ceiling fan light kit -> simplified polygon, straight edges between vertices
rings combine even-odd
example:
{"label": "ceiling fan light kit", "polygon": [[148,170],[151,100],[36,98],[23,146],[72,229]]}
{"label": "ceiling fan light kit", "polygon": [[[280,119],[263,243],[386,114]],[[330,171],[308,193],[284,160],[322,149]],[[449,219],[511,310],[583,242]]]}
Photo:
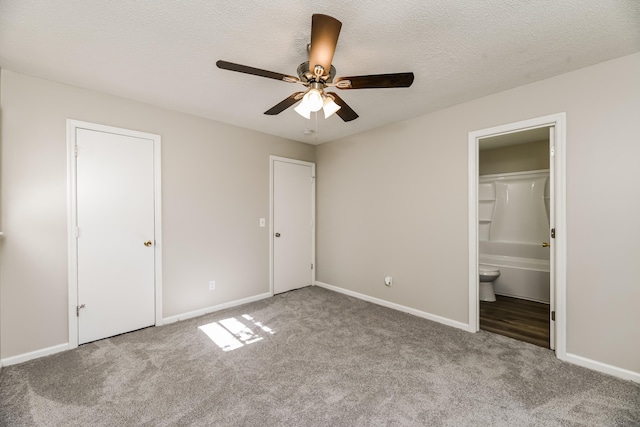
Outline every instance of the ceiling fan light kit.
{"label": "ceiling fan light kit", "polygon": [[334,84],[333,79],[336,74],[336,70],[332,63],[342,23],[336,19],[327,15],[315,14],[312,17],[311,40],[309,51],[309,61],[300,64],[297,70],[298,77],[283,74],[220,60],[215,63],[219,68],[283,81],[289,83],[299,83],[307,87],[306,92],[297,92],[263,113],[269,115],[277,115],[301,100],[300,104],[293,109],[299,114],[309,120],[311,112],[317,112],[322,108],[326,119],[336,113],[345,122],[352,121],[359,117],[337,94],[324,91],[328,87],[335,87],[341,90],[379,88],[391,88],[410,87],[415,77],[412,72],[344,77],[338,78]]}

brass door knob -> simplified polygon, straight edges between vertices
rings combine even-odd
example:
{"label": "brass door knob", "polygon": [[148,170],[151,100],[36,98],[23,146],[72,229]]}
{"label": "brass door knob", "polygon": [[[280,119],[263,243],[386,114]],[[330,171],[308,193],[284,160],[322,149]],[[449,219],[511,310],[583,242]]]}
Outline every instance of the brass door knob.
{"label": "brass door knob", "polygon": [[279,233],[275,233],[275,237],[279,237],[282,235]]}
{"label": "brass door knob", "polygon": [[152,241],[148,240],[149,241],[144,242],[144,244],[147,248],[148,247],[152,246]]}
{"label": "brass door knob", "polygon": [[550,243],[546,242],[542,242],[542,247],[549,247],[550,245]]}

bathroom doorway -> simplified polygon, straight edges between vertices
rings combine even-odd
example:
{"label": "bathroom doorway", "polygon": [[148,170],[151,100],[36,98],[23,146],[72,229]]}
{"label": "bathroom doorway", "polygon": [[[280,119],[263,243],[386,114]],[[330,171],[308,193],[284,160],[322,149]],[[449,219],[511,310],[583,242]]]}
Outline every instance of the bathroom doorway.
{"label": "bathroom doorway", "polygon": [[[518,339],[555,350],[558,358],[564,359],[565,255],[564,172],[565,114],[559,114],[469,133],[469,316],[471,330],[481,329]],[[495,302],[480,302],[478,288],[480,270],[485,281],[487,275],[497,273],[497,279],[489,286],[495,293]],[[482,298],[486,300],[487,283],[483,283]]]}
{"label": "bathroom doorway", "polygon": [[480,289],[479,326],[481,330],[499,334],[547,348],[552,348],[550,321],[551,304],[550,243],[551,204],[550,143],[554,127],[542,127],[478,139],[478,171],[479,175],[478,204],[478,230]]}

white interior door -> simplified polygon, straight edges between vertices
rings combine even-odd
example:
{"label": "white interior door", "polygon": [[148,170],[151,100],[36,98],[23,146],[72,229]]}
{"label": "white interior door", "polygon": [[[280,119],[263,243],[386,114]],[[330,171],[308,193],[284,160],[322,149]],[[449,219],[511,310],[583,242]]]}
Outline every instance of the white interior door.
{"label": "white interior door", "polygon": [[550,158],[549,165],[550,169],[549,196],[549,204],[550,234],[549,238],[550,248],[550,309],[549,313],[550,325],[550,349],[555,350],[555,336],[556,326],[555,321],[556,301],[555,278],[555,261],[556,257],[555,250],[555,210],[556,207],[555,198],[556,193],[555,188],[556,183],[555,174],[555,137],[556,129],[554,125],[549,128],[549,136]]}
{"label": "white interior door", "polygon": [[314,165],[310,163],[281,160],[273,160],[272,167],[273,190],[272,194],[273,214],[273,284],[274,294],[280,293],[310,285],[313,280],[313,273],[314,253],[313,248],[314,212]]}
{"label": "white interior door", "polygon": [[80,344],[153,325],[155,320],[154,243],[154,140],[87,129],[77,129],[76,184],[78,330],[78,340]]}

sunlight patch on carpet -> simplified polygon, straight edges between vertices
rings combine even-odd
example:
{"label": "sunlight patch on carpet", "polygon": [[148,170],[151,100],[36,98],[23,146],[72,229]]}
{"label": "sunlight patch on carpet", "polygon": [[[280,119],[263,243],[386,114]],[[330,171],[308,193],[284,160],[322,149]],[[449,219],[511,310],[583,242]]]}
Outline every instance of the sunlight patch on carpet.
{"label": "sunlight patch on carpet", "polygon": [[231,351],[256,342],[260,341],[264,338],[263,334],[272,334],[276,333],[272,329],[258,321],[248,314],[241,315],[245,322],[249,322],[259,328],[258,333],[254,332],[249,326],[234,317],[221,320],[217,322],[213,322],[199,327],[214,343],[224,351]]}

